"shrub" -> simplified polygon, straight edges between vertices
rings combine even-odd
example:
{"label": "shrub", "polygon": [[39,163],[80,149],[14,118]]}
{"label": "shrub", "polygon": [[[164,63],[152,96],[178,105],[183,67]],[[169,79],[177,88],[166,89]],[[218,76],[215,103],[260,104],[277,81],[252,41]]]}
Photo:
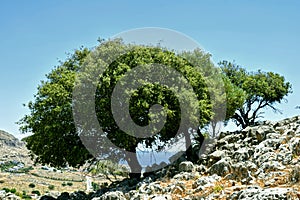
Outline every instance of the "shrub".
{"label": "shrub", "polygon": [[23,197],[22,198],[26,200],[31,199],[32,199],[32,197],[28,195],[23,195]]}
{"label": "shrub", "polygon": [[53,190],[55,186],[53,185],[49,185],[48,188],[49,190]]}
{"label": "shrub", "polygon": [[100,188],[99,184],[98,184],[94,182],[92,182],[92,186],[94,191],[96,191],[100,189]]}
{"label": "shrub", "polygon": [[29,186],[30,188],[34,188],[35,186],[35,184],[34,183],[30,183]]}
{"label": "shrub", "polygon": [[213,189],[214,192],[216,193],[220,192],[224,189],[223,186],[219,185],[216,185]]}
{"label": "shrub", "polygon": [[64,187],[67,185],[64,181],[62,184],[63,188]]}
{"label": "shrub", "polygon": [[2,191],[3,189],[6,193],[10,192],[10,189],[6,188],[2,188]]}
{"label": "shrub", "polygon": [[74,184],[72,182],[68,182],[67,184],[68,186],[72,186]]}
{"label": "shrub", "polygon": [[0,180],[0,184],[6,182],[4,180]]}
{"label": "shrub", "polygon": [[11,194],[12,193],[16,193],[16,189],[15,188],[11,188],[13,189],[10,189]]}
{"label": "shrub", "polygon": [[32,194],[37,194],[39,197],[41,194],[38,190],[34,190],[33,192],[32,190]]}

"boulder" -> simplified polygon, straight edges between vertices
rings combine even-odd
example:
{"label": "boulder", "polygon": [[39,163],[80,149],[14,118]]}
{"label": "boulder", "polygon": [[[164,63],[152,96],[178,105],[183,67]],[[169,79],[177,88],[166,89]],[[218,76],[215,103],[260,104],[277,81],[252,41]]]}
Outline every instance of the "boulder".
{"label": "boulder", "polygon": [[185,162],[181,162],[179,165],[179,171],[182,172],[190,172],[194,171],[194,164],[192,162],[188,161],[183,161]]}
{"label": "boulder", "polygon": [[126,200],[125,196],[124,196],[123,192],[119,191],[115,191],[113,192],[108,192],[104,194],[100,197],[93,198],[92,200]]}
{"label": "boulder", "polygon": [[230,158],[226,158],[222,159],[216,163],[211,166],[208,171],[210,175],[214,174],[218,174],[216,175],[222,176],[224,177],[225,175],[230,173],[232,169],[231,168]]}

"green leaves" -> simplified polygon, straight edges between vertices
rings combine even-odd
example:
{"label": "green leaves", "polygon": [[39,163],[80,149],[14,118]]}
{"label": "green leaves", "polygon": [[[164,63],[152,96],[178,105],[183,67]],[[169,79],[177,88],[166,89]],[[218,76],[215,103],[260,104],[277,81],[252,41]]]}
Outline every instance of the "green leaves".
{"label": "green leaves", "polygon": [[[198,126],[204,126],[210,121],[213,114],[211,101],[207,84],[211,79],[204,78],[203,74],[214,76],[216,74],[209,71],[213,65],[210,60],[210,55],[203,53],[200,49],[194,52],[197,57],[193,58],[197,64],[188,62],[184,55],[156,47],[148,46],[128,45],[117,39],[106,42],[101,41],[100,45],[91,52],[86,49],[76,50],[72,56],[45,76],[46,80],[41,82],[34,100],[27,105],[31,112],[20,120],[21,130],[25,132],[30,132],[34,134],[26,139],[27,146],[36,157],[37,162],[59,166],[69,165],[74,166],[81,165],[93,155],[88,151],[80,139],[79,134],[83,135],[85,123],[76,130],[72,109],[74,104],[95,105],[92,109],[96,111],[97,120],[104,131],[104,136],[120,149],[109,149],[96,156],[110,156],[116,159],[125,159],[129,162],[138,160],[125,154],[126,151],[135,152],[138,145],[142,145],[157,150],[176,140],[176,136],[183,117],[188,121],[193,121]],[[138,75],[130,80],[133,84],[139,84],[143,86],[136,89],[126,89],[124,94],[131,94],[129,101],[129,112],[131,117],[136,124],[142,127],[158,121],[166,114],[166,121],[162,129],[158,131],[156,135],[150,135],[146,138],[136,137],[120,129],[114,118],[111,107],[112,101],[112,94],[116,85],[129,73],[138,68],[149,70],[149,74],[145,73],[143,79],[137,79]],[[95,100],[94,104],[83,100],[87,97],[83,95],[80,102],[73,99],[73,91],[75,83],[88,91],[92,90],[89,85],[96,86],[96,93],[91,95]],[[84,142],[98,145],[94,151],[103,150],[104,144],[97,140],[98,132],[92,127]],[[162,110],[150,110],[156,104],[162,105]],[[81,110],[80,115],[91,115],[90,110]],[[169,81],[174,84],[170,86],[159,84]],[[98,69],[104,66],[108,68],[103,73]],[[180,87],[187,83],[192,89]],[[182,110],[182,106],[190,108],[189,112]],[[121,99],[117,103],[124,106],[121,96],[117,97]],[[154,83],[150,80],[154,77],[159,77]],[[160,69],[172,69],[166,73]],[[189,127],[183,127],[182,132],[187,131]],[[78,71],[82,75],[82,79],[78,78]],[[161,70],[150,70],[154,67]],[[97,82],[92,78],[97,77]],[[196,101],[191,100],[196,96]],[[189,53],[185,51],[187,58]],[[180,105],[182,101],[185,105]],[[166,68],[159,67],[164,65]],[[177,73],[181,75],[178,78]]]}
{"label": "green leaves", "polygon": [[219,64],[222,68],[224,74],[228,77],[230,81],[235,87],[241,90],[245,93],[245,98],[242,106],[239,106],[236,112],[231,116],[236,122],[237,125],[241,125],[243,129],[244,128],[255,123],[255,120],[261,116],[261,109],[268,107],[276,112],[280,111],[273,105],[277,103],[281,103],[282,99],[290,93],[291,93],[291,84],[285,81],[284,77],[276,73],[272,72],[264,72],[260,70],[256,72],[249,73],[243,68],[237,65],[224,61]]}

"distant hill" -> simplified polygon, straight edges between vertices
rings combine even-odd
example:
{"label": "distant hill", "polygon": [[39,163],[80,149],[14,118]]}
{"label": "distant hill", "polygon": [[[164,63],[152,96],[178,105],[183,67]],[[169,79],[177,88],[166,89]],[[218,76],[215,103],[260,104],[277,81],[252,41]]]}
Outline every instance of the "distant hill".
{"label": "distant hill", "polygon": [[32,163],[32,162],[29,155],[29,151],[26,147],[25,143],[14,137],[13,135],[6,132],[2,130],[0,130],[0,162],[11,161],[19,161],[25,163],[23,164],[28,164]]}

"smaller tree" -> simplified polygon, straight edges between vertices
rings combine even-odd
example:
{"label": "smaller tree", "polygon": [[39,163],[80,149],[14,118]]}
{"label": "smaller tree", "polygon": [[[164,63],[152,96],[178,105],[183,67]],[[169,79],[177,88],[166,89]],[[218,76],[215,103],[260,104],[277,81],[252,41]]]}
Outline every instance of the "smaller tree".
{"label": "smaller tree", "polygon": [[249,73],[243,68],[230,62],[224,61],[219,64],[221,67],[224,74],[228,77],[232,84],[241,89],[246,93],[246,97],[244,102],[242,106],[237,109],[234,113],[231,118],[235,121],[237,125],[244,128],[250,125],[253,125],[258,118],[262,117],[263,112],[261,110],[265,108],[271,108],[275,112],[282,112],[277,108],[275,106],[276,103],[281,103],[285,96],[292,92],[290,83],[285,81],[284,77],[276,73],[272,72],[264,72],[260,70],[253,72]]}
{"label": "smaller tree", "polygon": [[213,114],[210,123],[210,134],[214,139],[219,132],[218,127],[219,126],[225,122],[226,123],[234,114],[236,110],[242,106],[246,98],[245,92],[239,87],[233,84],[227,76],[223,74],[220,68],[214,66],[214,64],[210,60],[212,55],[202,52],[204,51],[200,49],[196,49],[193,51],[186,51],[181,53],[182,57],[188,60],[195,66],[200,66],[199,69],[204,76],[205,82],[210,89],[214,91],[210,93],[210,99],[213,106]]}

